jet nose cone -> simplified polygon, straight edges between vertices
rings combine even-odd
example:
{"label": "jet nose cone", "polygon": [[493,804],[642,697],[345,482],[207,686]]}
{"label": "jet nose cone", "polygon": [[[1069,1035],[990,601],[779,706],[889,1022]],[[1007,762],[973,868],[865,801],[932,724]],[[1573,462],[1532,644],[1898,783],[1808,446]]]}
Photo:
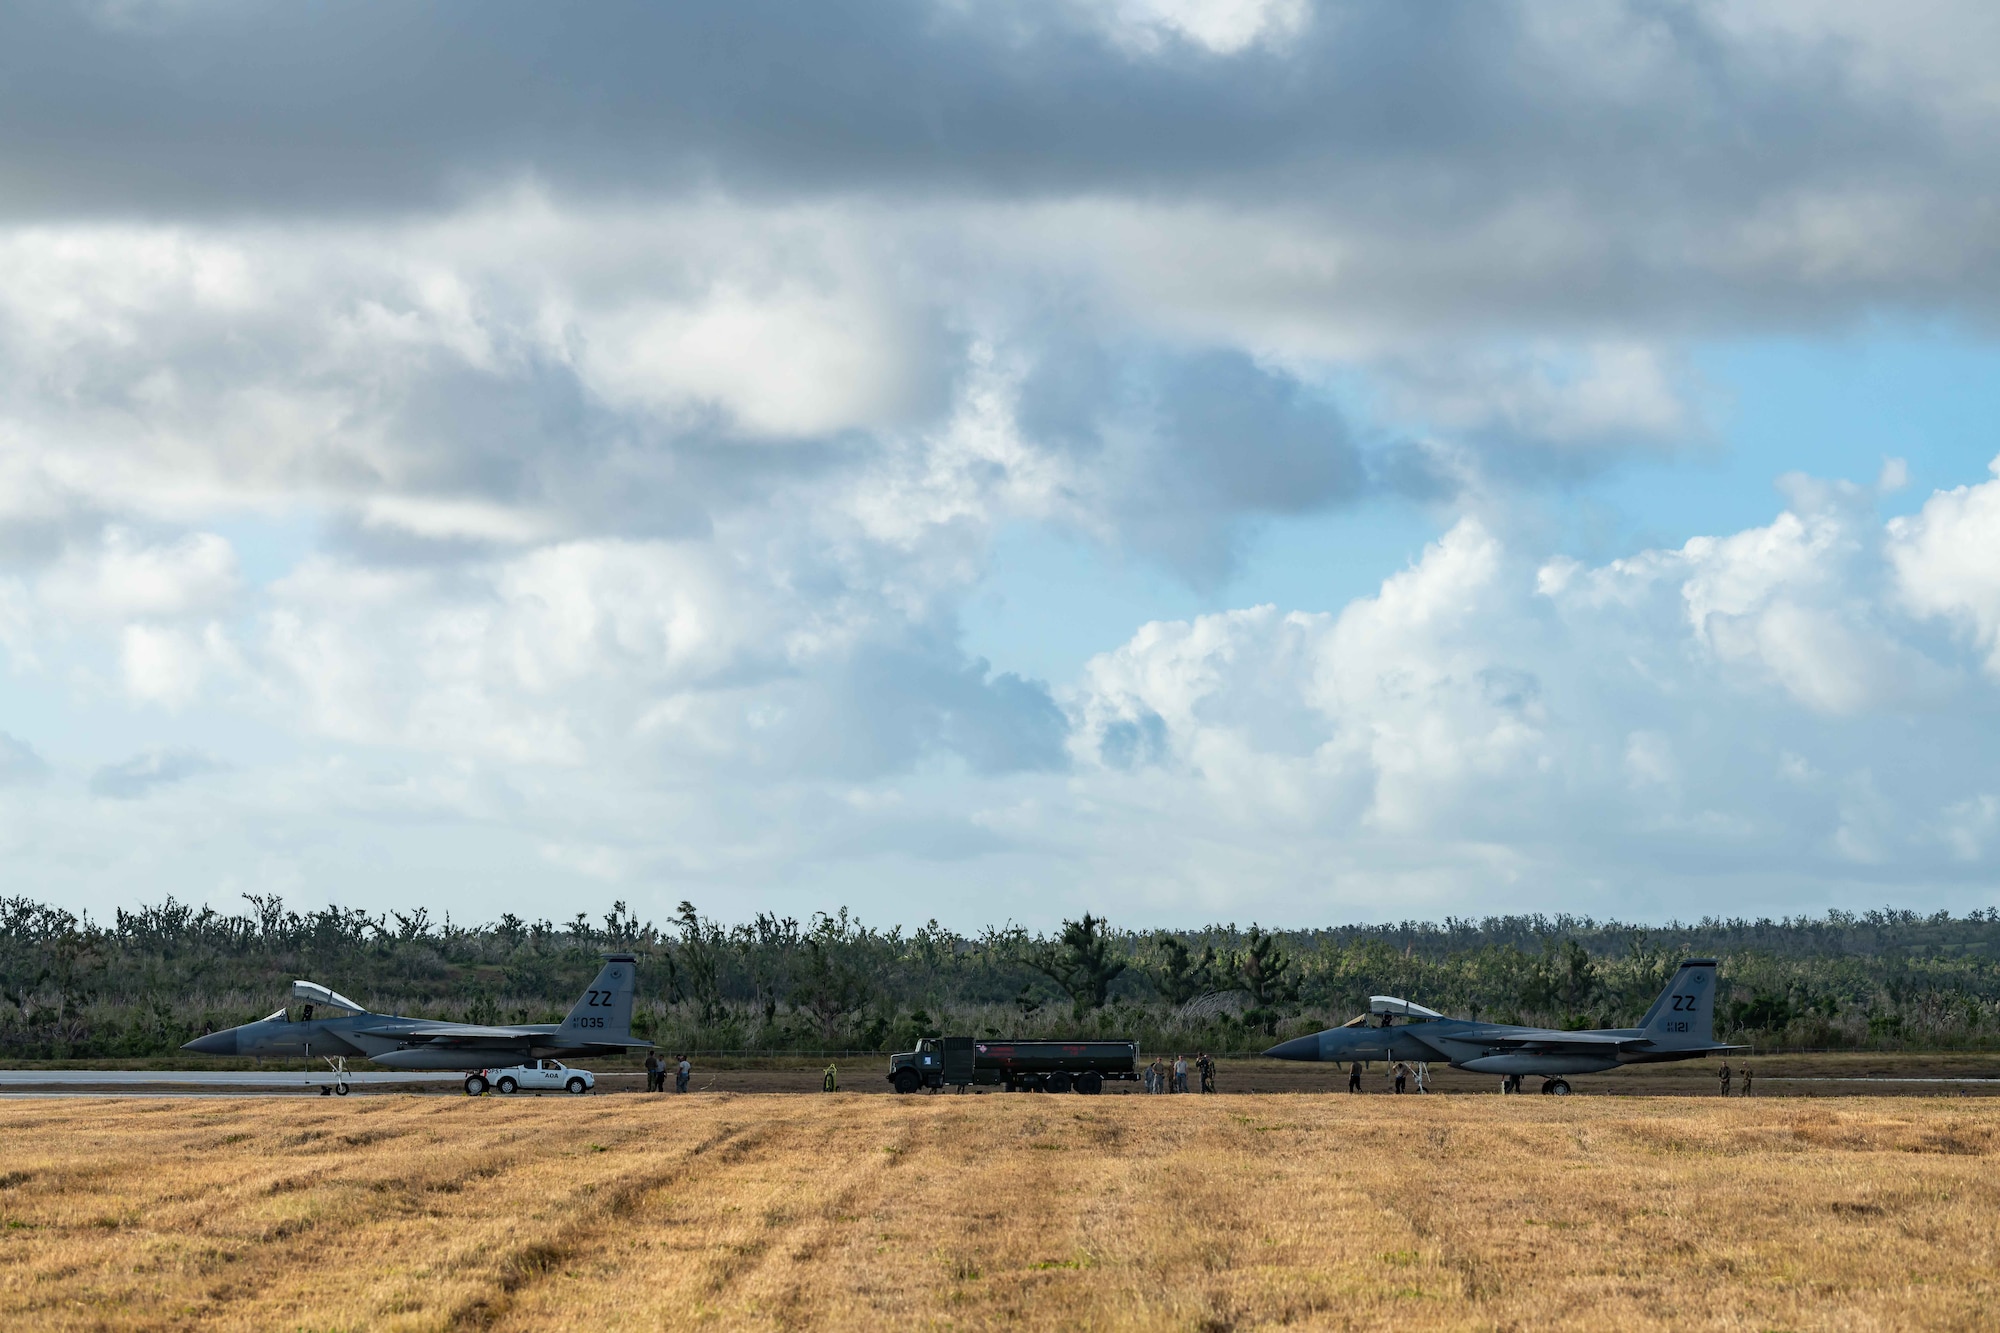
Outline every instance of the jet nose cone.
{"label": "jet nose cone", "polygon": [[1320,1046],[1318,1033],[1289,1040],[1274,1046],[1263,1053],[1266,1057],[1288,1060],[1315,1061],[1320,1060]]}
{"label": "jet nose cone", "polygon": [[181,1050],[208,1055],[236,1055],[239,1048],[236,1029],[204,1035],[184,1044]]}

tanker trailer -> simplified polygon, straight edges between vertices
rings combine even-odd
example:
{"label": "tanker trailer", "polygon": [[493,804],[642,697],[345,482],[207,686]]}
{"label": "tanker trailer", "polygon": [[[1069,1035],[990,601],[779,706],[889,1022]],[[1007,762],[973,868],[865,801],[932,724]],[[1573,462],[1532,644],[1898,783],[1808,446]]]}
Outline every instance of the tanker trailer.
{"label": "tanker trailer", "polygon": [[1098,1094],[1107,1079],[1137,1079],[1139,1049],[1136,1040],[1075,1041],[956,1037],[922,1038],[914,1051],[892,1055],[888,1079],[898,1093],[912,1093],[923,1087],[999,1086],[1009,1091],[1076,1092],[1087,1095]]}

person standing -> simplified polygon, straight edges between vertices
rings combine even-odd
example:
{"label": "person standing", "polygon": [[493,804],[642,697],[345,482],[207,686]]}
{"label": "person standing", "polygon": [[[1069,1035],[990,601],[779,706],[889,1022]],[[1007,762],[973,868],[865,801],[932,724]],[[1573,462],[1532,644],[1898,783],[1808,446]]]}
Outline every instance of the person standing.
{"label": "person standing", "polygon": [[679,1056],[676,1067],[676,1093],[687,1093],[692,1071],[691,1062],[686,1054],[682,1052]]}
{"label": "person standing", "polygon": [[651,1093],[662,1092],[664,1087],[663,1064],[657,1052],[649,1050],[644,1063],[646,1075],[646,1092]]}
{"label": "person standing", "polygon": [[1215,1061],[1204,1051],[1197,1056],[1197,1067],[1200,1078],[1200,1091],[1205,1094],[1215,1093]]}
{"label": "person standing", "polygon": [[1747,1065],[1742,1069],[1743,1081],[1742,1097],[1748,1097],[1752,1095],[1752,1081],[1753,1077],[1751,1068]]}
{"label": "person standing", "polygon": [[1727,1097],[1730,1093],[1732,1077],[1732,1071],[1725,1059],[1718,1072],[1721,1096]]}
{"label": "person standing", "polygon": [[1399,1095],[1406,1092],[1407,1066],[1399,1061],[1392,1068],[1394,1079],[1394,1092]]}
{"label": "person standing", "polygon": [[1188,1068],[1186,1057],[1181,1054],[1177,1054],[1173,1067],[1173,1091],[1177,1093],[1185,1093],[1189,1091],[1187,1078]]}
{"label": "person standing", "polygon": [[1362,1065],[1357,1061],[1350,1065],[1348,1085],[1348,1091],[1352,1094],[1360,1093],[1362,1084]]}

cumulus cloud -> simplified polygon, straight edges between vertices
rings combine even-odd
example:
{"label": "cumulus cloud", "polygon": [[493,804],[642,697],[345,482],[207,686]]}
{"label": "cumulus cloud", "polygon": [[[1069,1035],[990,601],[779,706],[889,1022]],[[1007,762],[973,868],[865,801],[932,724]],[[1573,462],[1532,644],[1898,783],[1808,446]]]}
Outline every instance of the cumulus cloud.
{"label": "cumulus cloud", "polygon": [[[2000,298],[1994,103],[1983,8],[1941,3],[1911,24],[1864,5],[1305,5],[1292,0],[1057,0],[1001,12],[973,4],[736,7],[700,16],[655,6],[393,11],[126,3],[0,11],[0,47],[25,54],[0,96],[0,645],[14,681],[161,731],[90,781],[96,795],[130,800],[193,776],[227,735],[286,750],[239,806],[240,857],[310,879],[336,819],[508,829],[515,861],[592,882],[758,882],[901,857],[978,862],[1003,886],[1054,879],[1227,904],[1229,892],[1429,892],[1550,873],[1580,884],[1620,854],[1675,865],[1983,865],[1986,789],[1898,778],[1914,738],[1970,747],[1938,719],[1984,702],[2000,663],[1993,483],[1943,493],[1883,531],[1869,490],[1795,479],[1771,524],[1590,563],[1553,558],[1507,518],[1518,495],[1715,445],[1694,339],[1842,330],[1882,309],[1991,320]],[[1104,652],[1076,680],[1037,682],[966,652],[958,623],[1005,529],[1054,528],[1213,591],[1265,523],[1360,509],[1389,492],[1434,506],[1448,532],[1419,562],[1345,608],[1246,607],[1177,624],[1099,626]],[[94,854],[89,815],[40,830],[0,802],[0,846],[44,868]]]}
{"label": "cumulus cloud", "polygon": [[[2000,677],[2000,559],[2000,483],[1991,482],[1932,495],[1918,515],[1896,519],[1890,526],[1892,567],[1904,605],[1919,615],[1938,617],[1953,623],[1984,652],[1987,673]],[[1990,468],[2000,478],[1999,457]]]}
{"label": "cumulus cloud", "polygon": [[1132,729],[1155,719],[1164,736],[1155,757],[1198,780],[1226,808],[1292,832],[1325,822],[1402,837],[1466,816],[1483,825],[1505,818],[1494,806],[1481,814],[1458,805],[1460,795],[1498,785],[1535,784],[1546,765],[1540,678],[1508,652],[1511,614],[1528,608],[1502,599],[1504,550],[1481,525],[1466,519],[1432,547],[1418,565],[1389,579],[1378,596],[1357,601],[1338,614],[1282,613],[1271,607],[1146,626],[1129,644],[1092,662],[1077,707],[1079,758],[1130,768]]}
{"label": "cumulus cloud", "polygon": [[[1467,893],[1485,875],[1502,887],[1541,872],[1565,878],[1620,864],[1660,903],[1674,902],[1703,865],[1827,879],[1880,871],[1950,880],[1959,865],[1987,865],[1994,819],[1964,710],[1986,714],[1993,700],[1924,625],[1891,571],[1915,549],[1936,560],[1978,562],[1986,537],[1956,522],[2000,482],[1936,497],[1920,516],[1883,525],[1861,511],[1784,512],[1768,526],[1590,567],[1511,550],[1472,518],[1461,521],[1410,568],[1336,614],[1283,613],[1270,607],[1152,625],[1094,662],[1072,698],[1079,780],[1095,799],[1139,802],[1155,818],[1132,826],[1177,829],[1182,850],[1224,839],[1251,863],[1294,845],[1273,881],[1288,882],[1316,854],[1336,882],[1397,885],[1396,866],[1421,867],[1423,892]],[[1226,869],[1203,870],[1198,855],[1178,886],[1226,902]]]}
{"label": "cumulus cloud", "polygon": [[60,608],[67,616],[122,621],[138,618],[174,618],[218,611],[227,606],[239,585],[234,552],[227,541],[211,533],[196,532],[169,541],[146,543],[124,527],[108,526],[96,547],[70,548],[41,578],[37,596],[47,605]]}

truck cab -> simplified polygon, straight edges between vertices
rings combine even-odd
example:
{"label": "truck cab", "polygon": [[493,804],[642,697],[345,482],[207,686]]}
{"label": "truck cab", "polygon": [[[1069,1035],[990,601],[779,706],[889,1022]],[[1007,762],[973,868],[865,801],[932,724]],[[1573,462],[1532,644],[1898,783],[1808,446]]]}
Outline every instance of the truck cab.
{"label": "truck cab", "polygon": [[975,1081],[975,1051],[972,1037],[940,1037],[921,1038],[914,1051],[892,1055],[889,1079],[898,1092],[913,1092],[922,1087],[938,1088],[950,1083],[961,1086]]}

